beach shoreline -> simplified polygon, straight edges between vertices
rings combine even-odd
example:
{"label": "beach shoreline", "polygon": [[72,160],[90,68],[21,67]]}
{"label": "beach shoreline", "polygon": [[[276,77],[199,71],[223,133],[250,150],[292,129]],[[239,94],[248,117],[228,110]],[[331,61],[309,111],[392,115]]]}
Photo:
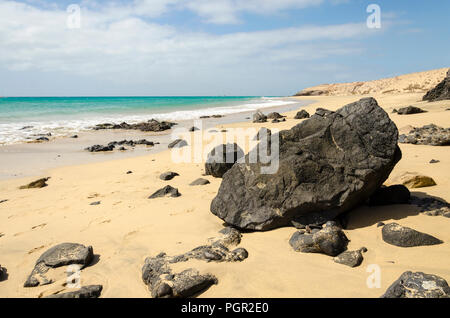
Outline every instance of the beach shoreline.
{"label": "beach shoreline", "polygon": [[[171,134],[174,129],[187,129],[200,124],[204,130],[215,128],[220,129],[226,125],[250,121],[255,111],[244,111],[226,115],[220,118],[213,118],[177,121],[173,129],[160,132],[143,132],[135,130],[124,130],[120,129],[108,130],[97,130],[85,131],[77,133],[78,138],[62,137],[50,138],[49,142],[31,142],[0,146],[0,180],[38,176],[44,174],[53,168],[108,161],[148,155],[167,150],[168,144],[173,141]],[[104,153],[89,153],[83,149],[95,145],[106,145],[111,142],[127,139],[135,141],[145,139],[156,143],[154,147],[138,146],[134,148],[126,147],[127,151],[116,151]],[[263,108],[264,113],[276,111],[281,112],[289,111],[308,105],[308,100],[300,101],[294,98],[286,97],[279,100],[292,102],[297,101],[295,103]]]}
{"label": "beach shoreline", "polygon": [[[141,271],[145,258],[164,252],[170,255],[178,255],[203,244],[223,227],[223,221],[210,213],[210,203],[217,193],[221,180],[204,174],[204,163],[173,163],[170,150],[157,153],[123,159],[55,168],[48,171],[43,177],[50,177],[47,188],[19,191],[19,187],[37,178],[28,177],[0,181],[1,199],[9,200],[0,205],[0,243],[1,264],[8,269],[9,276],[0,289],[0,297],[38,297],[66,289],[59,283],[33,288],[22,288],[23,284],[40,254],[50,247],[63,242],[73,242],[92,246],[99,260],[82,271],[82,285],[103,284],[102,297],[150,297],[149,292],[141,279]],[[450,235],[447,230],[450,219],[441,216],[431,217],[419,212],[419,208],[413,205],[370,207],[362,205],[349,214],[349,225],[345,233],[350,239],[349,251],[367,246],[363,264],[357,268],[349,268],[333,263],[327,255],[295,253],[287,242],[296,228],[286,227],[267,232],[244,233],[240,246],[248,250],[250,257],[242,263],[209,263],[191,261],[179,267],[190,266],[218,277],[219,283],[198,297],[379,297],[389,285],[407,270],[421,271],[438,275],[449,280]],[[412,191],[412,195],[438,198],[449,201],[450,173],[449,148],[403,144],[399,144],[404,156],[390,176],[387,184],[406,171],[415,171],[431,176],[436,180],[437,186]],[[423,103],[420,94],[405,94],[397,96],[374,96],[400,129],[406,125],[419,126],[432,123],[443,126],[450,121],[450,112],[445,110],[448,102]],[[397,222],[436,236],[446,242],[440,245],[400,250],[383,242],[377,223],[381,222]],[[315,99],[314,103],[301,108],[313,114],[318,107],[334,110],[366,96],[299,97],[299,101]],[[253,128],[288,129],[302,121],[293,119],[297,110],[284,113],[287,122],[254,124],[250,121],[220,125],[222,129]],[[180,192],[182,197],[149,200],[148,196],[165,185],[175,186]],[[406,116],[391,113],[394,107],[412,104],[425,108],[429,113]],[[366,284],[369,274],[368,265],[379,265],[382,274],[380,288],[368,288]],[[159,175],[167,171],[174,171],[181,175],[170,181],[160,181]],[[210,183],[199,188],[188,185],[199,177],[206,178]],[[428,164],[431,159],[441,160],[436,164]],[[91,206],[94,201],[101,205]]]}

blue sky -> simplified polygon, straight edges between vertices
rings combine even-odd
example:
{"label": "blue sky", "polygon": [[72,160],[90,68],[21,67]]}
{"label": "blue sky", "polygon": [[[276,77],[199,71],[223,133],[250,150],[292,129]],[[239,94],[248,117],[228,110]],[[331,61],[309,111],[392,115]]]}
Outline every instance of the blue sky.
{"label": "blue sky", "polygon": [[[0,96],[11,96],[174,95],[290,95],[303,88],[324,83],[367,80],[450,66],[450,29],[448,19],[450,1],[389,0],[377,1],[353,0],[114,0],[0,1]],[[369,29],[365,23],[369,14],[365,10],[370,3],[381,7],[381,29]],[[81,9],[81,28],[68,28],[66,8],[71,4],[78,4]]]}

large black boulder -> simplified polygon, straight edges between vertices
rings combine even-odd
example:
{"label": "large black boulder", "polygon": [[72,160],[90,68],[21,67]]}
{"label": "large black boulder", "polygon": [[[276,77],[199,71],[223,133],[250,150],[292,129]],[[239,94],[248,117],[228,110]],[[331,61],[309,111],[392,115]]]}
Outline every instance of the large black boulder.
{"label": "large black boulder", "polygon": [[427,93],[423,98],[424,101],[431,101],[429,102],[435,101],[446,100],[450,99],[450,70],[449,70],[445,79],[436,86],[436,87],[429,91]]}
{"label": "large black boulder", "polygon": [[414,272],[409,271],[402,274],[399,279],[390,286],[382,297],[383,298],[450,298],[450,288],[446,280],[441,277],[421,272]]}
{"label": "large black boulder", "polygon": [[205,171],[206,175],[211,175],[217,178],[222,178],[225,173],[232,168],[234,164],[244,156],[243,150],[236,144],[226,144],[220,145],[214,148],[209,154],[206,161],[205,167]]}
{"label": "large black boulder", "polygon": [[[248,158],[254,158],[254,152],[259,151],[257,147],[245,157],[245,163],[237,163],[225,174],[219,190],[211,205],[211,212],[232,226],[250,230],[267,230],[288,225],[293,221],[303,224],[323,224],[352,209],[368,199],[385,181],[396,164],[401,158],[401,152],[397,144],[398,138],[398,129],[374,98],[365,98],[357,102],[347,105],[335,112],[323,110],[289,130],[284,131],[272,136],[272,143],[279,139],[279,168],[274,174],[263,174],[261,168],[268,165],[261,162],[252,163]],[[271,154],[275,159],[276,154]]]}

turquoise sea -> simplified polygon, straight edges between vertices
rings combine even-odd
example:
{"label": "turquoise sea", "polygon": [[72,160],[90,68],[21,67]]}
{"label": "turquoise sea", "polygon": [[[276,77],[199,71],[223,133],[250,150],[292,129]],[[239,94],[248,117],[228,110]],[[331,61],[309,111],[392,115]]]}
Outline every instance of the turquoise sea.
{"label": "turquoise sea", "polygon": [[151,119],[178,121],[183,120],[196,119],[202,116],[219,114],[224,115],[270,107],[286,105],[295,102],[276,97],[260,97],[249,96],[245,97],[6,97],[0,98],[0,144],[10,144],[32,139],[34,135],[50,133],[54,136],[64,136],[85,130],[100,123],[119,123],[125,121],[129,123],[139,122]]}

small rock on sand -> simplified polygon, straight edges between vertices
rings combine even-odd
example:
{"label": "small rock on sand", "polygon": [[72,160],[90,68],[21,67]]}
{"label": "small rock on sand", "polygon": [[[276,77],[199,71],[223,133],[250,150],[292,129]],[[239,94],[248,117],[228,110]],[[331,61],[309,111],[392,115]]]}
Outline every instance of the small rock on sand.
{"label": "small rock on sand", "polygon": [[178,139],[174,141],[169,144],[168,147],[169,149],[176,148],[181,148],[187,146],[188,146],[188,144],[185,140],[181,139]]}
{"label": "small rock on sand", "polygon": [[442,241],[428,234],[420,232],[410,228],[402,226],[396,223],[392,223],[384,226],[382,230],[382,237],[385,242],[392,245],[400,247],[410,247],[425,246],[442,244]]}
{"label": "small rock on sand", "polygon": [[169,172],[171,171],[167,172],[166,172],[160,175],[160,179],[165,181],[169,181],[173,179],[177,176],[179,176],[179,174],[175,172]]}
{"label": "small rock on sand", "polygon": [[298,252],[307,253],[322,253],[333,257],[340,254],[346,250],[349,241],[343,231],[333,222],[327,222],[323,229],[316,231],[312,234],[308,234],[301,230],[293,234],[289,242],[293,249]]}
{"label": "small rock on sand", "polygon": [[434,186],[436,185],[436,182],[430,177],[422,175],[418,173],[412,172],[407,172],[394,179],[397,181],[407,187],[412,189],[419,188]]}
{"label": "small rock on sand", "polygon": [[46,298],[63,298],[76,299],[95,298],[99,298],[101,294],[103,287],[102,285],[91,285],[89,286],[85,286],[80,289],[75,291],[58,294],[52,295],[45,297]]}
{"label": "small rock on sand", "polygon": [[42,254],[36,262],[35,266],[24,285],[24,287],[35,287],[41,285],[45,285],[53,282],[45,276],[45,275],[50,269],[68,265],[77,264],[82,268],[88,265],[92,262],[94,255],[92,246],[87,247],[83,245],[74,243],[62,243],[51,248]]}
{"label": "small rock on sand", "polygon": [[381,298],[450,298],[450,288],[446,280],[441,277],[421,272],[413,272],[409,271],[403,273],[397,281],[396,281],[389,287]]}
{"label": "small rock on sand", "polygon": [[161,189],[160,189],[150,196],[149,199],[152,199],[165,197],[169,196],[174,198],[177,197],[181,196],[181,195],[178,190],[179,189],[174,188],[169,185],[165,187]]}
{"label": "small rock on sand", "polygon": [[20,189],[36,189],[46,187],[49,185],[46,182],[50,179],[48,176],[47,178],[43,178],[30,183],[31,184],[25,185],[20,187]]}
{"label": "small rock on sand", "polygon": [[206,179],[202,178],[198,178],[200,179],[197,179],[191,183],[190,182],[190,186],[197,186],[210,184],[210,181]]}
{"label": "small rock on sand", "polygon": [[358,267],[363,261],[363,253],[367,252],[367,248],[362,248],[356,251],[347,251],[340,254],[334,258],[334,262],[348,266],[353,268],[354,267]]}
{"label": "small rock on sand", "polygon": [[401,115],[406,115],[413,114],[423,113],[427,112],[425,111],[420,108],[412,106],[408,106],[408,107],[401,108],[398,110],[398,114]]}

